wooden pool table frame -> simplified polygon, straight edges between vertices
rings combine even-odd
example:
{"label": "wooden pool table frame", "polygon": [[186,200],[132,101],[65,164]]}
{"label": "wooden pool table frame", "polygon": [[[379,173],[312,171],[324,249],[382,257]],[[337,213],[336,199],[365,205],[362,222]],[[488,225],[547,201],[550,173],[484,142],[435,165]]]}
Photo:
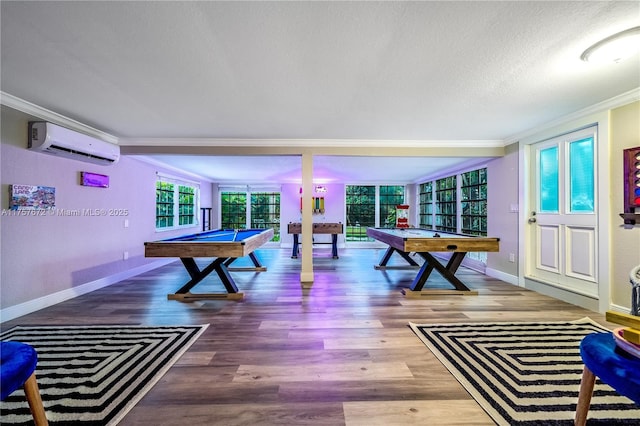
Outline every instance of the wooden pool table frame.
{"label": "wooden pool table frame", "polygon": [[[272,239],[274,235],[274,229],[259,229],[260,232],[248,238],[238,241],[193,241],[198,235],[202,235],[226,231],[221,229],[190,235],[191,239],[171,239],[145,243],[145,257],[179,257],[191,278],[187,283],[174,293],[168,295],[168,299],[186,301],[206,299],[242,299],[245,295],[239,291],[229,271],[267,271],[266,267],[261,264],[254,251]],[[225,288],[228,293],[191,293],[191,289],[214,271],[217,273]],[[233,268],[228,268],[236,259],[245,256],[249,257],[255,267]],[[211,263],[201,270],[194,259],[199,258],[215,258]],[[241,231],[252,231],[249,229]]]}
{"label": "wooden pool table frame", "polygon": [[[499,252],[499,238],[470,236],[460,235],[442,232],[440,237],[426,236],[420,236],[413,233],[411,228],[405,230],[376,228],[367,228],[367,236],[389,245],[375,269],[386,269],[389,261],[394,252],[399,254],[412,267],[421,267],[408,290],[403,291],[408,297],[415,296],[439,294],[455,294],[474,295],[478,292],[470,289],[455,275],[467,252]],[[423,289],[430,275],[434,269],[438,271],[456,290]],[[452,254],[445,266],[430,252],[451,252]],[[424,262],[421,266],[410,257],[410,253],[416,253],[423,258]]]}

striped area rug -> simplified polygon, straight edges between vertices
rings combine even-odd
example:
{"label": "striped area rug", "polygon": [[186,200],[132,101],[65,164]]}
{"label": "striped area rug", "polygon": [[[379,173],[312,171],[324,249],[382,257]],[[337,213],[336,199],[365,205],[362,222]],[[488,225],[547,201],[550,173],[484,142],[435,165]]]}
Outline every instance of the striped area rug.
{"label": "striped area rug", "polygon": [[[445,324],[409,324],[415,333],[466,389],[498,425],[573,425],[576,406],[583,366],[579,352],[579,343],[584,336],[590,333],[608,331],[588,318],[572,322],[532,322]],[[597,381],[589,413],[589,425],[640,425],[640,408],[630,400],[617,394],[608,386]]]}
{"label": "striped area rug", "polygon": [[[116,326],[19,326],[0,334],[0,340],[20,341],[32,345],[38,353],[36,375],[46,412],[50,425],[113,425],[118,423],[124,416],[151,388],[197,339],[208,325],[184,326],[139,326],[120,325]],[[0,404],[0,425],[23,425],[34,424],[21,388]]]}

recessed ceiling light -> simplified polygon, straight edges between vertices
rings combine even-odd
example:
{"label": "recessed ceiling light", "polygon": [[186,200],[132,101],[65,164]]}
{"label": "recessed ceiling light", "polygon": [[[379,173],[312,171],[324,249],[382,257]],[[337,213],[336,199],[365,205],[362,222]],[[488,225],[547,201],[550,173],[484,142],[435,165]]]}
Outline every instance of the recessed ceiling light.
{"label": "recessed ceiling light", "polygon": [[640,25],[615,34],[600,41],[591,46],[583,52],[580,58],[585,62],[596,63],[619,62],[639,52],[640,50]]}

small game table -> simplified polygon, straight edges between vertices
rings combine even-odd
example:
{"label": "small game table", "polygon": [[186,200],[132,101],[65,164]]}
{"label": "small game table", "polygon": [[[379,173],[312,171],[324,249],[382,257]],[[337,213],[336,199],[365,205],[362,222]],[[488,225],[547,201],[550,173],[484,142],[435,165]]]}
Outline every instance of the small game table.
{"label": "small game table", "polygon": [[[474,236],[451,233],[414,228],[399,228],[395,229],[377,228],[367,228],[367,236],[389,245],[375,269],[386,269],[389,260],[394,252],[399,254],[410,266],[419,267],[418,263],[410,257],[410,253],[417,253],[425,260],[419,271],[405,295],[412,296],[423,294],[440,294],[444,293],[477,294],[477,292],[468,288],[455,274],[465,256],[469,252],[499,252],[499,238]],[[423,293],[423,289],[431,273],[435,268],[456,290],[436,290]],[[431,252],[451,252],[452,254],[446,265],[442,264]]]}
{"label": "small game table", "polygon": [[[266,271],[266,267],[261,264],[255,253],[257,249],[272,239],[274,235],[274,229],[244,229],[240,230],[226,229],[219,229],[152,242],[145,242],[145,257],[179,257],[192,278],[174,294],[168,294],[168,299],[187,301],[203,299],[242,299],[243,295],[238,289],[233,278],[230,274],[230,270]],[[227,293],[191,293],[191,289],[214,271],[216,272],[226,289]],[[239,268],[228,268],[236,259],[245,256],[250,258],[255,267]],[[198,268],[195,258],[215,258],[209,265],[202,269]]]}
{"label": "small game table", "polygon": [[[338,259],[337,240],[338,235],[344,232],[342,223],[333,223],[328,222],[324,223],[313,223],[313,234],[330,234],[332,237],[332,256],[334,259]],[[299,251],[299,236],[302,232],[302,223],[288,223],[288,234],[293,234],[293,249],[291,258],[297,258]]]}

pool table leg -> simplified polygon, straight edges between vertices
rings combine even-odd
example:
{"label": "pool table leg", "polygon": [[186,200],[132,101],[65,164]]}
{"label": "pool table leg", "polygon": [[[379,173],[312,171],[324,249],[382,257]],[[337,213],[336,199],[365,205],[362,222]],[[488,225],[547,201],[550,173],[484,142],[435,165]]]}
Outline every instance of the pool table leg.
{"label": "pool table leg", "polygon": [[238,289],[229,273],[229,272],[224,263],[228,258],[217,258],[204,268],[201,271],[193,258],[180,258],[192,279],[179,289],[175,294],[183,294],[187,293],[196,285],[212,272],[215,270],[220,278],[228,293],[238,293]]}
{"label": "pool table leg", "polygon": [[227,258],[223,264],[228,268],[229,271],[254,271],[259,272],[267,270],[266,266],[263,266],[254,251],[248,254],[249,259],[253,262],[254,267],[230,267],[231,264],[239,258],[232,257],[234,258]]}
{"label": "pool table leg", "polygon": [[418,263],[413,260],[409,255],[409,253],[404,252],[393,247],[389,246],[379,261],[378,265],[375,265],[374,269],[386,269],[387,264],[394,252],[397,252],[401,256],[412,266],[419,266]]}
{"label": "pool table leg", "polygon": [[450,283],[459,291],[470,291],[470,289],[460,280],[455,276],[455,274],[466,254],[466,252],[453,252],[446,266],[442,265],[434,256],[427,252],[419,252],[420,256],[426,259],[410,288],[411,291],[421,291],[434,268]]}
{"label": "pool table leg", "polygon": [[226,289],[228,293],[238,293],[239,291],[237,287],[226,266],[222,262],[218,268],[214,269],[217,273]]}
{"label": "pool table leg", "polygon": [[256,252],[252,252],[248,255],[255,267],[255,268],[259,269],[263,268],[263,266],[257,257],[258,256],[254,253]]}
{"label": "pool table leg", "polygon": [[333,259],[337,259],[339,258],[337,248],[337,243],[338,235],[336,234],[332,234],[332,255]]}

